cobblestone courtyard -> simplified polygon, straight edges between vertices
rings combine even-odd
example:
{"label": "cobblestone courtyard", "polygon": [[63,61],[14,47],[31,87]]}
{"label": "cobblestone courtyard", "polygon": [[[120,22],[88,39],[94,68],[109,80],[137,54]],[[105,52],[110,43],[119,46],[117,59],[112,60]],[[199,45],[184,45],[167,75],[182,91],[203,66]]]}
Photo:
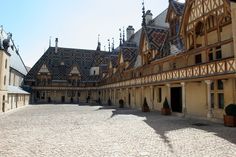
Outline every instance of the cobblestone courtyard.
{"label": "cobblestone courtyard", "polygon": [[97,106],[58,105],[39,105],[35,106],[28,106],[17,111],[0,116],[0,157],[42,157],[46,156],[53,157],[68,157],[72,156],[77,157],[81,156],[104,157],[135,156],[176,157],[199,157],[203,156],[222,157],[232,157],[236,156],[236,129],[225,127],[221,124],[212,123],[207,121],[180,118],[175,116],[161,116],[158,112],[144,113],[136,110],[124,109],[104,108]]}

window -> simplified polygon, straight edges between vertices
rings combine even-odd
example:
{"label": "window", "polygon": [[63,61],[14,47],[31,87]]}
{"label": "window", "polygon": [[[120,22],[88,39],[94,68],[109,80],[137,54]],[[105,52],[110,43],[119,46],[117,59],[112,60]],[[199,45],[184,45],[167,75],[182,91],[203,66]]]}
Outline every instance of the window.
{"label": "window", "polygon": [[217,82],[218,90],[223,90],[224,86],[223,88],[223,81],[222,80],[218,80]]}
{"label": "window", "polygon": [[211,108],[214,108],[214,93],[215,92],[211,93]]}
{"label": "window", "polygon": [[172,65],[173,69],[176,69],[176,63],[173,63],[173,67]]}
{"label": "window", "polygon": [[196,36],[202,36],[204,33],[204,24],[202,22],[198,22],[195,29]]}
{"label": "window", "polygon": [[212,82],[211,87],[211,107],[213,108],[217,106],[218,106],[219,109],[223,109],[224,107],[224,85],[222,80],[214,80],[216,81]]}
{"label": "window", "polygon": [[209,61],[213,61],[214,59],[213,49],[211,48],[208,54],[208,59]]}
{"label": "window", "polygon": [[222,55],[221,46],[217,46],[219,47],[216,47],[216,59],[221,59],[222,57]]}
{"label": "window", "polygon": [[224,109],[224,94],[222,93],[218,93],[218,106],[220,109]]}
{"label": "window", "polygon": [[5,61],[5,69],[7,69],[7,58]]}
{"label": "window", "polygon": [[213,61],[214,60],[213,55],[213,53],[209,53],[208,55],[209,61]]}
{"label": "window", "polygon": [[4,85],[6,85],[6,76],[4,76]]}
{"label": "window", "polygon": [[216,25],[216,20],[215,16],[212,15],[208,17],[207,20],[207,30],[213,29]]}
{"label": "window", "polygon": [[199,54],[195,56],[195,63],[197,64],[202,63],[202,59],[201,54]]}

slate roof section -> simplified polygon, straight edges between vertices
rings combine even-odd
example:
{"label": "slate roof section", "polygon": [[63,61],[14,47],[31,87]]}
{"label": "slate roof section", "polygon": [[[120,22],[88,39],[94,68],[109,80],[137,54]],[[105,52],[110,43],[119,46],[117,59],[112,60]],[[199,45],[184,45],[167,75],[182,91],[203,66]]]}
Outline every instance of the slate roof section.
{"label": "slate roof section", "polygon": [[99,76],[90,76],[89,72],[92,65],[95,65],[95,57],[96,55],[100,57],[101,57],[101,61],[98,63],[96,63],[96,66],[100,66],[100,64],[108,65],[109,57],[110,54],[107,52],[92,50],[75,49],[67,48],[58,48],[58,52],[56,54],[55,51],[55,47],[49,47],[48,49],[38,61],[31,69],[27,75],[25,79],[26,81],[29,80],[36,80],[36,79],[37,74],[44,63],[47,67],[52,76],[52,80],[68,80],[69,75],[73,67],[76,66],[78,69],[81,75],[81,82],[95,82],[100,80]]}
{"label": "slate roof section", "polygon": [[177,15],[181,15],[179,16],[183,15],[185,4],[186,3],[181,3],[174,0],[170,0],[170,3],[174,9]]}
{"label": "slate roof section", "polygon": [[168,9],[165,10],[154,18],[150,24],[147,25],[154,26],[163,27],[168,28],[169,27],[169,23],[166,22],[166,18],[168,11]]}
{"label": "slate roof section", "polygon": [[8,93],[11,94],[31,94],[25,91],[21,88],[16,86],[12,86],[10,85],[6,88],[8,89]]}
{"label": "slate roof section", "polygon": [[[10,47],[8,49],[8,53],[11,55],[10,60],[10,67],[17,71],[23,75],[26,75],[28,71],[27,70],[26,66],[25,66],[23,61],[20,55],[18,50],[17,49],[13,40],[11,38],[10,43]],[[5,30],[1,30],[0,35],[0,40],[2,41],[8,37],[7,32],[6,34]]]}

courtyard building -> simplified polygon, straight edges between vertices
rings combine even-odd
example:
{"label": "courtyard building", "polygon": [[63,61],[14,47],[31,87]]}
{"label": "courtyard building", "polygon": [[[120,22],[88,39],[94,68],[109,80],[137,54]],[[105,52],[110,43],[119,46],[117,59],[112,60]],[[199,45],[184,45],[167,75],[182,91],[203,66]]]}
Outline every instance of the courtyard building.
{"label": "courtyard building", "polygon": [[146,97],[148,105],[151,109],[160,111],[166,98],[170,105],[172,112],[184,116],[194,116],[212,119],[223,119],[224,108],[231,103],[236,103],[236,62],[235,58],[236,54],[236,6],[235,2],[227,0],[186,0],[185,4],[174,0],[170,0],[168,8],[159,15],[154,18],[150,10],[146,11],[143,5],[143,11],[142,28],[135,33],[134,29],[131,25],[127,29],[127,40],[121,35],[119,47],[110,52],[101,51],[99,41],[97,50],[87,50],[64,48],[58,47],[58,39],[56,40],[55,47],[50,47],[28,73],[25,79],[25,84],[30,87],[31,97],[31,103],[76,103],[89,101],[98,102],[105,104],[110,100],[112,104],[119,105],[119,100],[123,100],[126,107],[141,109]]}
{"label": "courtyard building", "polygon": [[6,33],[1,25],[0,32],[0,113],[1,113],[17,108],[27,105],[28,105],[29,101],[30,93],[29,93],[25,91],[21,88],[23,85],[23,80],[27,73],[27,70],[21,57],[18,50],[15,45],[12,39],[12,34],[10,33]]}

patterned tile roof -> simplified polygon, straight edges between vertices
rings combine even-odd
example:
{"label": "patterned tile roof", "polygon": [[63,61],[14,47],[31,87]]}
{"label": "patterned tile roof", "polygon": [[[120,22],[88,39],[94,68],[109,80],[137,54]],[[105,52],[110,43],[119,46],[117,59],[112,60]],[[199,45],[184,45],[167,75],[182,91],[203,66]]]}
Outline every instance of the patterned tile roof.
{"label": "patterned tile roof", "polygon": [[138,52],[138,48],[136,47],[122,47],[122,51],[121,49],[123,56],[124,62],[128,61],[129,62],[136,56]]}
{"label": "patterned tile roof", "polygon": [[[92,65],[99,64],[107,64],[108,66],[108,60],[109,56],[108,52],[97,51],[93,50],[74,49],[66,48],[58,48],[58,52],[56,53],[55,54],[55,49],[54,47],[50,47],[32,68],[27,75],[25,80],[35,80],[38,72],[44,63],[47,67],[52,76],[52,80],[67,80],[68,78],[69,73],[70,73],[74,66],[76,66],[80,73],[81,77],[81,81],[84,82],[98,81],[99,80],[99,76],[90,76],[89,72]],[[101,61],[96,63],[94,62],[95,58],[94,56],[104,57],[105,55],[105,59],[101,59]]]}
{"label": "patterned tile roof", "polygon": [[151,49],[155,49],[159,51],[161,51],[168,36],[168,29],[161,28],[157,27],[151,27],[147,26],[145,29],[145,31],[149,45]]}

